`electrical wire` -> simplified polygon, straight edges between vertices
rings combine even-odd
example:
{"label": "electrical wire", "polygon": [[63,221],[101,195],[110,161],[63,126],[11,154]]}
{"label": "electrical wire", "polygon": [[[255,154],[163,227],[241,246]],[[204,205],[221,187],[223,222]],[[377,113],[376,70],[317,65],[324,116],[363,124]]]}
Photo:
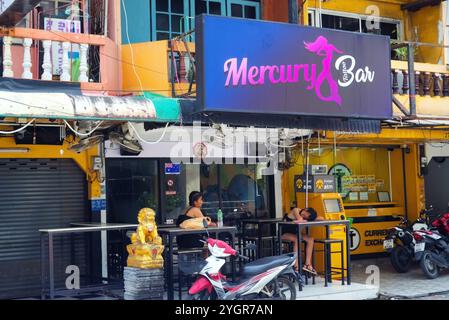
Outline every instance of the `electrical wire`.
{"label": "electrical wire", "polygon": [[144,94],[143,90],[143,86],[140,78],[136,70],[135,62],[134,57],[134,52],[133,47],[131,44],[129,33],[128,20],[127,12],[124,0],[121,0],[121,1],[123,8],[124,15],[125,21],[125,26],[127,41],[130,46],[131,58],[131,62],[133,67],[133,71],[138,81],[143,94]]}
{"label": "electrical wire", "polygon": [[100,121],[98,125],[93,129],[90,132],[86,133],[82,133],[78,132],[74,129],[71,126],[66,120],[63,120],[64,122],[72,132],[81,137],[85,137],[89,136],[99,128],[103,123],[103,121]]}
{"label": "electrical wire", "polygon": [[141,137],[134,126],[131,122],[128,122],[129,125],[132,129],[137,137],[142,143],[149,144],[156,144],[162,141],[163,137],[164,138],[169,125],[168,121],[167,123],[162,134],[158,140],[154,141],[147,141]]}
{"label": "electrical wire", "polygon": [[12,131],[0,131],[0,134],[14,134],[20,132],[24,130],[33,123],[36,119],[32,119],[32,120],[27,123],[27,124],[20,128]]}

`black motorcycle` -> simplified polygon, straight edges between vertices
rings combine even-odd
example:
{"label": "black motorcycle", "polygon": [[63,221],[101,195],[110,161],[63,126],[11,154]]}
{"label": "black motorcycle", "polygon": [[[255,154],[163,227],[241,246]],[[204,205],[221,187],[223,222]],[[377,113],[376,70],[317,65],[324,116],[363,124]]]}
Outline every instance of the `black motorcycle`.
{"label": "black motorcycle", "polygon": [[384,248],[390,255],[390,260],[393,267],[398,273],[405,273],[409,271],[413,263],[420,262],[423,256],[423,253],[426,247],[426,240],[415,234],[415,231],[422,230],[429,230],[428,219],[429,213],[434,209],[430,208],[429,210],[422,210],[420,218],[411,224],[409,224],[406,218],[401,217],[401,223],[397,226],[387,231],[387,235],[383,243]]}

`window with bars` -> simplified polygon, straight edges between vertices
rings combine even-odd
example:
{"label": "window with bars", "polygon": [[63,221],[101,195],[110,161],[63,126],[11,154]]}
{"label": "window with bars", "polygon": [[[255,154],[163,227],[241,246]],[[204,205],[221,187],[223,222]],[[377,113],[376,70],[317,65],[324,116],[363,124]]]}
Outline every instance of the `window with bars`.
{"label": "window with bars", "polygon": [[[251,19],[260,19],[260,0],[151,0],[152,34],[152,40],[165,40],[170,39],[185,32],[194,28],[194,17],[201,14],[208,14],[246,18]],[[193,37],[188,41],[194,41]]]}
{"label": "window with bars", "polygon": [[226,15],[226,11],[225,0],[195,0],[194,11],[193,13],[192,11],[192,16],[194,16],[202,14],[225,15]]}
{"label": "window with bars", "polygon": [[365,33],[372,33],[390,36],[391,39],[398,40],[402,37],[400,37],[401,26],[400,21],[384,18],[380,18],[378,29],[369,29],[366,16],[333,12],[323,10],[321,14],[319,10],[309,10],[309,25],[325,28]]}
{"label": "window with bars", "polygon": [[185,19],[183,16],[186,16],[188,12],[188,4],[189,0],[152,0],[152,30],[153,40],[163,40],[170,39],[181,34],[183,26],[181,25]]}
{"label": "window with bars", "polygon": [[228,9],[227,7],[228,16],[245,18],[250,19],[259,19],[260,11],[259,3],[252,1],[244,1],[232,0],[228,0],[227,3]]}

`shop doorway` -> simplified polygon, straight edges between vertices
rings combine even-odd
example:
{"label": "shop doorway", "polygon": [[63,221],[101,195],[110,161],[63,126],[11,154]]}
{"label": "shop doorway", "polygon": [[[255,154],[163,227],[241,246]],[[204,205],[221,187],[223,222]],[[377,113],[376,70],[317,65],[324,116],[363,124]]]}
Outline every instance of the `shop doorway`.
{"label": "shop doorway", "polygon": [[449,157],[433,157],[428,166],[428,172],[425,178],[425,185],[426,207],[429,207],[431,204],[434,208],[434,214],[440,214],[449,212]]}
{"label": "shop doorway", "polygon": [[188,196],[191,191],[200,191],[204,193],[203,213],[214,219],[219,207],[223,210],[225,223],[233,224],[234,220],[249,217],[266,218],[275,216],[274,207],[274,179],[272,175],[263,175],[263,171],[266,167],[265,163],[251,164],[174,164],[169,159],[131,158],[108,158],[106,163],[108,223],[136,223],[138,211],[144,207],[150,207],[156,211],[158,224],[175,225],[177,217],[188,207]]}

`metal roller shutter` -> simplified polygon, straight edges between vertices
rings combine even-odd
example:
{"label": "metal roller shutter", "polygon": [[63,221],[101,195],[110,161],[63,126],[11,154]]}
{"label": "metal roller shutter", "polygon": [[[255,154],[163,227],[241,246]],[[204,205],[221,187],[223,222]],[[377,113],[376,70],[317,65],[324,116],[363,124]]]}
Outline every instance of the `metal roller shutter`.
{"label": "metal roller shutter", "polygon": [[[0,299],[40,295],[41,284],[40,251],[40,234],[38,230],[44,228],[53,228],[68,227],[71,222],[87,221],[87,185],[85,175],[72,159],[0,159]],[[65,276],[65,267],[70,264],[71,249],[70,238],[66,236],[62,237],[57,236],[55,244],[55,271],[57,283],[62,284]],[[84,237],[76,236],[74,248],[77,265],[84,269],[85,260],[84,253]]]}

